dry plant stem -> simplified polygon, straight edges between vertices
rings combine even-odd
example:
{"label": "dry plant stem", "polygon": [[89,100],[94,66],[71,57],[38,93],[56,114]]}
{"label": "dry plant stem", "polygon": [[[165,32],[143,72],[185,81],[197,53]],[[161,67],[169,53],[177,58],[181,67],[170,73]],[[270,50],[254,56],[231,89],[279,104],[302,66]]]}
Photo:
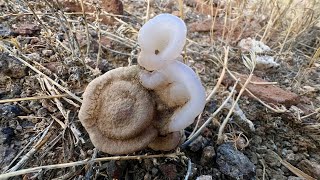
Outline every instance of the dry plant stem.
{"label": "dry plant stem", "polygon": [[51,133],[48,133],[51,126],[52,126],[53,122],[53,120],[50,124],[43,133],[43,134],[38,141],[31,149],[28,153],[23,156],[18,163],[7,171],[8,172],[12,172],[16,171],[28,161],[34,154],[36,152],[46,143],[51,135]]}
{"label": "dry plant stem", "polygon": [[[179,14],[181,19],[184,20],[184,15],[183,4],[184,6],[183,0],[178,0],[179,6]],[[187,47],[186,49],[187,43],[185,43],[183,50],[184,54],[183,61],[186,65],[188,62],[188,61],[186,57],[187,57]]]}
{"label": "dry plant stem", "polygon": [[[38,17],[33,9],[30,5],[27,0],[24,0],[24,2],[28,7],[31,11],[33,15],[35,18],[39,23],[45,30],[48,35],[50,31],[49,30],[47,26],[43,24],[39,17]],[[50,40],[49,40],[46,38],[45,37],[46,43],[49,47],[51,49],[55,51],[56,52],[58,52],[57,49],[53,46],[51,44]],[[58,55],[61,60],[61,55],[60,57],[59,52],[58,54]]]}
{"label": "dry plant stem", "polygon": [[[279,53],[280,54],[281,54],[285,45],[291,31],[293,27],[295,20],[293,20],[290,24],[289,28],[288,29],[284,40],[282,44],[281,43],[281,47]],[[296,17],[295,19],[297,19]]]}
{"label": "dry plant stem", "polygon": [[90,38],[88,25],[86,17],[86,15],[84,7],[83,0],[80,0],[81,7],[82,11],[83,19],[85,27],[86,36],[87,40],[87,44],[86,57],[88,57],[90,50]]}
{"label": "dry plant stem", "polygon": [[225,52],[223,67],[222,72],[221,70],[221,74],[214,88],[209,95],[206,100],[206,102],[209,102],[212,96],[215,94],[219,87],[225,75],[225,73],[227,68],[228,60],[229,46],[226,48],[224,48]]}
{"label": "dry plant stem", "polygon": [[223,142],[223,132],[225,127],[228,122],[229,119],[232,114],[235,107],[242,94],[245,90],[245,88],[249,83],[253,75],[253,71],[252,70],[249,76],[244,84],[241,89],[236,99],[233,103],[226,117],[219,128],[217,143],[220,144]]}
{"label": "dry plant stem", "polygon": [[3,172],[6,172],[12,165],[21,155],[35,140],[35,139],[39,137],[37,136],[40,136],[40,132],[39,134],[32,138],[30,140],[28,143],[16,156],[10,163],[8,166],[4,168]]}
{"label": "dry plant stem", "polygon": [[[111,40],[115,41],[121,44],[131,48],[135,46],[136,44],[137,43],[133,41],[133,43],[131,39],[120,37],[109,32],[102,30],[101,29],[101,33],[104,35],[108,35],[106,36]],[[90,24],[88,24],[88,26],[94,29],[98,28]]]}
{"label": "dry plant stem", "polygon": [[[15,55],[15,54],[2,44],[0,44],[0,46],[4,51],[8,52],[8,53],[16,58],[25,65],[37,73],[41,75],[47,79],[53,84],[59,88],[61,90],[65,92],[73,98],[79,102],[82,103],[82,99],[81,99],[77,96],[59,84],[43,73],[27,62],[21,58],[16,56]],[[29,60],[29,58],[22,54],[21,55],[22,57]]]}
{"label": "dry plant stem", "polygon": [[273,23],[272,20],[273,17],[275,12],[276,7],[274,6],[271,12],[270,18],[266,26],[266,28],[261,38],[261,41],[264,42],[265,42],[267,33],[271,27]]}
{"label": "dry plant stem", "polygon": [[[207,97],[206,99],[206,103],[208,103],[214,94],[215,94],[219,87],[224,77],[227,67],[228,60],[229,46],[228,47],[223,49],[226,51],[224,51],[225,53],[223,67],[221,74],[215,86],[211,92]],[[202,113],[198,116],[196,125],[189,137],[190,137],[194,134],[198,127],[198,125],[202,116]]]}
{"label": "dry plant stem", "polygon": [[[267,104],[260,99],[256,96],[250,91],[246,88],[245,87],[246,92],[250,94],[250,96],[251,96],[256,100],[266,107],[267,108],[277,113],[282,113],[287,112],[287,109],[284,107],[280,108],[276,108],[276,109]],[[235,80],[237,79],[229,69],[227,69],[228,72],[231,77]],[[241,83],[238,84],[242,87],[245,86]]]}
{"label": "dry plant stem", "polygon": [[318,58],[319,60],[320,56],[320,47],[319,47],[314,54],[311,60],[310,59],[309,68],[310,68],[314,65]]}
{"label": "dry plant stem", "polygon": [[188,140],[183,143],[182,146],[184,149],[187,146],[198,137],[203,130],[212,120],[223,108],[227,103],[230,99],[234,93],[235,91],[235,89],[239,81],[240,80],[237,80],[234,85],[231,91],[228,96],[215,112],[210,116],[211,117],[206,120],[206,121],[193,135],[188,137]]}
{"label": "dry plant stem", "polygon": [[59,133],[58,136],[57,135],[54,139],[47,143],[48,144],[44,147],[42,148],[45,149],[44,151],[39,158],[39,160],[43,159],[51,150],[51,149],[55,147],[56,143],[57,143],[61,140],[59,139],[62,139],[62,133]]}
{"label": "dry plant stem", "polygon": [[169,154],[165,154],[151,155],[147,155],[127,156],[121,156],[107,157],[91,159],[87,159],[80,161],[73,162],[60,164],[41,166],[40,166],[32,168],[20,170],[0,175],[0,179],[3,179],[21,175],[25,174],[38,172],[42,170],[56,169],[60,169],[62,168],[78,166],[83,165],[90,163],[91,163],[116,160],[138,160],[154,158],[176,158],[183,155],[183,153],[173,153]]}
{"label": "dry plant stem", "polygon": [[265,164],[263,159],[261,160],[260,161],[263,167],[263,172],[262,179],[265,180],[266,170]]}
{"label": "dry plant stem", "polygon": [[[67,119],[67,113],[62,104],[58,98],[54,98],[55,103],[57,107],[63,116],[67,121],[68,117]],[[56,95],[56,93],[53,86],[51,85],[47,79],[43,78],[44,83],[47,89],[51,95]]]}
{"label": "dry plant stem", "polygon": [[44,96],[27,97],[23,98],[18,98],[8,99],[0,100],[0,104],[12,102],[27,101],[35,100],[46,99],[60,98],[64,97],[68,97],[70,95],[66,94],[60,94],[60,95]]}
{"label": "dry plant stem", "polygon": [[150,0],[147,0],[147,8],[146,13],[145,24],[150,18]]}
{"label": "dry plant stem", "polygon": [[95,69],[97,70],[99,69],[98,67],[100,63],[101,59],[102,48],[101,47],[101,30],[100,15],[100,9],[96,9],[97,13],[96,14],[96,21],[98,25],[97,29],[98,39],[98,51],[97,56],[96,65]]}
{"label": "dry plant stem", "polygon": [[184,179],[187,180],[188,180],[190,175],[191,175],[192,171],[192,163],[190,158],[188,158],[188,164],[187,173]]}
{"label": "dry plant stem", "polygon": [[[210,34],[211,42],[215,43],[214,42],[214,29],[215,25],[219,10],[217,9],[220,9],[220,3],[218,3],[218,5],[216,9],[216,11],[212,20],[212,25],[210,29]],[[211,14],[212,16],[213,14],[213,6],[214,8],[213,4],[213,0],[210,0]]]}
{"label": "dry plant stem", "polygon": [[310,176],[299,169],[295,167],[288,162],[282,159],[277,153],[273,152],[276,156],[276,157],[281,163],[281,164],[287,168],[293,173],[297,176],[306,180],[316,180],[316,179]]}
{"label": "dry plant stem", "polygon": [[[52,13],[10,13],[6,14],[2,14],[4,15],[0,16],[0,20],[2,18],[4,18],[8,16],[20,16],[35,15],[52,15]],[[70,15],[83,15],[83,12],[66,12],[63,14]],[[85,13],[85,15],[92,15],[95,13]]]}
{"label": "dry plant stem", "polygon": [[304,119],[309,117],[320,112],[320,108],[318,108],[314,110],[316,111],[314,112],[313,112],[307,115],[301,117],[301,119]]}
{"label": "dry plant stem", "polygon": [[227,2],[225,8],[225,13],[224,22],[222,36],[222,40],[221,42],[222,44],[224,39],[225,41],[225,37],[226,27],[229,27],[227,26],[228,18],[228,14],[229,16],[231,12],[230,11],[231,6],[230,4],[230,0],[227,0]]}
{"label": "dry plant stem", "polygon": [[[94,162],[91,162],[87,164],[87,168],[86,169],[87,173],[86,171],[85,179],[90,179],[90,178],[92,174],[93,170],[92,166],[93,167]],[[93,150],[93,154],[91,160],[92,158],[92,160],[96,158],[98,150],[96,148]]]}
{"label": "dry plant stem", "polygon": [[59,22],[61,26],[61,27],[65,33],[65,34],[67,37],[69,44],[70,49],[72,52],[72,54],[73,58],[75,54],[74,49],[74,47],[69,33],[67,32],[69,32],[66,27],[59,15],[56,11],[54,7],[46,0],[45,0],[46,6],[47,4],[48,8],[49,6],[52,13],[53,14],[55,15]]}

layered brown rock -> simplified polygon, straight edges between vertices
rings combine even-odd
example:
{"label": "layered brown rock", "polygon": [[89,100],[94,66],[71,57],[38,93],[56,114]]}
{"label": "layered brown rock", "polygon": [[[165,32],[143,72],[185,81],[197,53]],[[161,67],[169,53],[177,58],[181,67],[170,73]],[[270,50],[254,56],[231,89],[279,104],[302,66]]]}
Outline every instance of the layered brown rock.
{"label": "layered brown rock", "polygon": [[[96,9],[95,5],[99,5],[96,7],[100,7],[102,12],[103,11],[115,15],[123,15],[123,5],[121,1],[119,0],[83,0],[84,4],[84,8],[85,12],[90,13],[92,13],[96,11]],[[62,5],[63,3],[63,7],[65,7],[66,11],[73,12],[82,12],[81,4],[79,2],[81,1],[73,0],[59,0]],[[102,23],[107,24],[112,24],[114,21],[111,16],[103,15],[105,14],[101,13],[100,18],[102,19]],[[91,16],[90,19],[93,20],[96,18]]]}
{"label": "layered brown rock", "polygon": [[[281,104],[286,106],[289,107],[289,106],[298,104],[300,100],[298,95],[292,92],[283,89],[275,85],[269,84],[264,84],[262,83],[267,83],[269,82],[265,80],[254,75],[251,80],[251,81],[246,87],[247,89],[257,97],[263,101],[274,104]],[[244,84],[246,80],[248,77],[247,75],[237,74],[236,77],[240,79],[240,83]],[[224,84],[229,85],[230,85],[235,82],[234,81],[231,77],[226,77],[228,78],[224,79]],[[251,95],[245,91],[244,95],[251,97]],[[238,84],[237,88],[238,92],[241,88],[242,87]]]}

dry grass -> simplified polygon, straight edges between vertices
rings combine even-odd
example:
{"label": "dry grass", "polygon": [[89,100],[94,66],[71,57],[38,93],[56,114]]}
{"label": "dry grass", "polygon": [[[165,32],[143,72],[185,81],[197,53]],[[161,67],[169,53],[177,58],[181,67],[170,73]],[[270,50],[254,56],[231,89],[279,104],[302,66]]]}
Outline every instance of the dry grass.
{"label": "dry grass", "polygon": [[[209,7],[212,21],[210,34],[211,42],[196,43],[193,39],[189,39],[184,51],[186,64],[196,64],[195,56],[204,56],[211,66],[221,73],[213,88],[206,87],[210,92],[207,99],[208,103],[214,96],[223,96],[224,92],[230,93],[227,97],[221,100],[220,105],[199,128],[195,127],[193,133],[183,145],[184,147],[191,143],[213,120],[221,111],[234,94],[238,80],[231,91],[221,90],[220,85],[226,73],[235,78],[229,68],[229,60],[238,56],[235,52],[237,42],[243,38],[250,36],[262,41],[272,47],[274,54],[280,55],[293,52],[296,44],[306,44],[300,37],[304,35],[320,21],[320,2],[309,0],[304,1],[292,0],[263,0],[253,1],[225,0],[215,5],[215,1],[209,0],[204,3]],[[48,1],[40,1],[43,7],[37,8],[36,3],[26,1],[22,2],[6,1],[6,6],[12,8],[11,12],[0,14],[0,20],[8,18],[16,18],[24,16],[34,21],[42,27],[41,39],[44,43],[43,45],[53,50],[57,53],[56,59],[67,64],[71,64],[84,69],[86,75],[92,79],[100,74],[98,66],[103,59],[107,59],[110,63],[114,61],[117,66],[126,65],[131,65],[137,56],[138,49],[136,41],[139,26],[149,19],[152,13],[158,12],[152,1],[146,0],[145,13],[137,17],[133,12],[129,12],[124,16],[113,15],[96,7],[96,12],[92,13],[85,12],[83,7],[84,1],[80,0],[82,12],[65,13],[62,9],[57,10],[57,3]],[[87,82],[83,82],[78,79],[77,83],[66,82],[56,74],[44,68],[26,55],[37,51],[27,46],[23,46],[14,39],[4,39],[0,44],[0,50],[13,56],[38,74],[43,87],[40,91],[47,96],[0,100],[1,103],[47,99],[53,99],[52,103],[63,114],[63,120],[52,115],[46,119],[46,127],[42,126],[35,130],[44,134],[32,140],[37,144],[29,145],[20,152],[7,168],[12,172],[0,176],[4,178],[34,172],[37,176],[42,169],[48,170],[83,165],[114,159],[118,160],[129,159],[157,158],[164,157],[175,158],[182,154],[156,155],[144,155],[98,158],[87,159],[66,164],[71,160],[70,155],[81,141],[82,136],[74,119],[70,117],[70,112],[76,113],[78,108],[82,101],[75,91],[76,87],[84,87]],[[243,67],[249,68],[249,77],[244,84],[241,84],[241,89],[224,119],[220,125],[218,135],[218,143],[225,142],[224,136],[233,132],[225,132],[225,127],[228,123],[236,104],[242,97],[242,93],[246,91],[250,94],[246,87],[255,71],[255,57],[252,53],[250,58],[244,59]],[[24,170],[20,170],[27,166],[39,165],[30,159],[30,155],[41,152],[44,158],[55,146],[44,145],[44,141],[54,144],[59,144],[63,158],[53,162],[57,165],[41,166]],[[304,127],[305,132],[309,135],[320,141],[319,129],[319,122],[315,122]],[[320,50],[319,46],[309,48],[313,55],[306,64],[313,68],[319,58]],[[180,17],[184,19],[188,18],[189,9],[183,1],[179,0],[178,4]],[[101,16],[112,16],[117,22],[113,28],[103,25],[100,21]],[[267,104],[251,94],[263,105],[274,113],[285,113],[287,109]],[[90,51],[94,41],[89,32],[97,33],[98,53],[93,55]],[[63,43],[54,37],[58,31],[58,27],[62,27],[66,39]],[[116,48],[104,46],[101,41],[103,36],[116,44]],[[81,47],[76,34],[85,34],[86,48]],[[90,67],[86,61],[91,58],[95,58],[95,67]],[[51,129],[51,122],[57,122],[59,128]],[[115,60],[119,56],[128,61],[122,62]],[[96,17],[93,22],[88,20],[88,16]],[[221,34],[216,34],[216,28],[221,29]],[[67,98],[75,99],[76,103],[72,100]],[[221,28],[218,24],[223,23]],[[202,119],[200,115],[198,122]],[[75,174],[76,170],[70,173]]]}

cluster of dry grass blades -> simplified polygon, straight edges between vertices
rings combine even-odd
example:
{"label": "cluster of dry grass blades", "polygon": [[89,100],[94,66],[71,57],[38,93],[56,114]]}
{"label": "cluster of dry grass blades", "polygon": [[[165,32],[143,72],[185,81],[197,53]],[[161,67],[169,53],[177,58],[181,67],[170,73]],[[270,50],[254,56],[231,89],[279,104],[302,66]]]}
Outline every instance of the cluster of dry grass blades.
{"label": "cluster of dry grass blades", "polygon": [[[50,1],[46,0],[24,1],[5,1],[4,5],[6,10],[0,13],[0,21],[13,21],[22,17],[38,25],[41,29],[40,40],[43,46],[54,51],[56,55],[55,58],[67,64],[82,68],[88,79],[82,81],[77,74],[69,78],[70,82],[64,77],[59,76],[39,62],[34,60],[30,54],[38,53],[36,48],[22,43],[14,37],[0,39],[0,51],[9,54],[31,69],[37,76],[41,89],[37,89],[36,96],[11,99],[1,99],[0,103],[20,103],[24,101],[33,101],[50,100],[63,116],[58,117],[53,114],[38,122],[46,122],[33,129],[38,135],[31,138],[6,168],[1,172],[0,179],[32,173],[32,177],[36,177],[48,170],[66,168],[65,174],[54,178],[71,178],[80,171],[85,170],[87,178],[93,174],[92,166],[102,161],[154,158],[178,158],[190,164],[184,179],[188,179],[191,169],[191,162],[185,154],[179,151],[170,154],[121,156],[96,158],[97,153],[94,149],[91,154],[92,158],[70,158],[76,146],[88,139],[82,135],[77,118],[77,112],[82,103],[81,94],[86,84],[95,77],[102,75],[99,66],[104,58],[117,66],[123,66],[135,63],[139,49],[136,40],[139,27],[153,15],[161,12],[164,4],[172,2],[159,0],[138,2],[145,4],[143,14],[136,15],[140,12],[131,12],[127,10],[130,6],[134,6],[135,1],[123,0],[125,15],[112,14],[101,9],[99,4],[93,4],[88,1],[78,0],[82,8],[81,12],[63,12],[63,0]],[[211,123],[218,124],[219,128],[217,142],[219,144],[228,141],[237,141],[231,138],[232,128],[226,129],[227,124],[244,92],[251,94],[246,87],[255,71],[256,62],[254,53],[243,55],[243,60],[249,76],[244,83],[240,82],[229,68],[229,60],[237,55],[235,51],[237,42],[245,37],[251,37],[261,41],[270,46],[274,56],[282,56],[295,52],[300,52],[309,60],[308,65],[300,68],[301,74],[313,68],[319,68],[320,48],[320,36],[313,39],[302,38],[314,27],[320,28],[320,2],[316,0],[262,0],[254,1],[226,0],[222,1],[208,0],[177,0],[179,15],[183,20],[191,9],[186,4],[194,4],[193,10],[195,9],[209,17],[210,25],[210,38],[200,43],[189,37],[184,52],[184,59],[187,64],[193,64],[195,55],[205,56],[207,61],[212,64],[220,75],[218,79],[214,80],[215,84],[206,87],[208,93],[207,103],[217,96],[225,98],[217,102],[218,108],[208,116],[203,123],[198,123],[203,117],[199,116],[191,134],[182,146],[187,146]],[[41,161],[47,163],[54,163],[54,165],[37,166],[36,161],[32,160],[33,155],[37,153],[41,155],[40,160],[56,149],[58,145],[61,155],[54,161]],[[320,121],[304,126],[305,131],[320,141]],[[289,112],[284,106],[276,106],[263,101],[251,93],[254,98],[272,112],[277,113]],[[221,88],[221,83],[226,76],[234,77],[235,83],[231,91]],[[313,179],[288,163],[281,160],[282,164],[299,177]],[[217,122],[217,116],[229,102],[233,102],[223,120]],[[112,26],[101,23],[101,17],[110,17],[114,21]],[[313,113],[300,117],[300,120],[320,113],[320,106]],[[95,12],[85,12],[84,5],[95,7]],[[58,31],[63,32],[66,40],[62,42],[58,37]],[[315,48],[308,46],[309,41],[314,41],[319,45]],[[26,119],[42,119],[32,115],[20,117]],[[104,37],[113,42],[112,47],[104,42]],[[115,62],[119,56],[128,62]],[[238,84],[242,87],[236,95],[235,90]],[[97,46],[97,52],[92,54],[92,46]],[[82,42],[79,42],[79,35],[83,35]],[[89,62],[93,62],[93,66],[89,66]],[[241,133],[236,135],[247,137]],[[96,35],[93,39],[92,34]]]}

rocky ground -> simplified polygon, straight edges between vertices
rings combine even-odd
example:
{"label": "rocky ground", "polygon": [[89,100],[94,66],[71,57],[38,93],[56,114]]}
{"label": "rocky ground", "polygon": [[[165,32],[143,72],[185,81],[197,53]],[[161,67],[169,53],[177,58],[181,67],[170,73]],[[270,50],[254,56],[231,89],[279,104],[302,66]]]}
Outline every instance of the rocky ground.
{"label": "rocky ground", "polygon": [[[253,76],[246,88],[256,96],[252,97],[247,91],[242,94],[223,134],[223,142],[217,142],[219,127],[227,115],[241,88],[237,86],[234,100],[229,102],[212,120],[197,139],[187,146],[183,146],[172,152],[155,152],[148,149],[130,155],[135,156],[130,160],[114,160],[56,169],[48,168],[13,177],[15,179],[183,179],[187,176],[191,179],[259,179],[320,179],[320,69],[319,56],[315,51],[320,47],[319,4],[311,4],[314,13],[296,11],[295,20],[290,16],[291,10],[302,4],[295,4],[282,9],[280,1],[276,10],[269,4],[263,4],[259,7],[235,1],[221,1],[220,4],[214,1],[190,0],[183,2],[183,17],[188,27],[188,43],[184,55],[187,62],[199,75],[209,95],[221,76],[225,54],[228,52],[228,68],[216,93],[208,102],[199,122],[199,127],[219,108],[228,95],[235,81],[231,74],[245,82],[251,72],[242,61],[243,54],[250,58],[247,47],[254,41],[248,40],[247,46],[241,46],[238,42],[249,37],[265,44],[269,49],[255,50],[257,57],[274,58],[269,63],[258,63],[253,72]],[[114,68],[135,64],[139,50],[136,41],[138,29],[143,25],[147,11],[150,17],[160,13],[182,14],[178,1],[166,1],[158,0],[150,1],[150,10],[146,1],[126,0],[121,1],[113,0],[95,5],[85,2],[87,16],[85,21],[80,7],[68,1],[57,0],[60,3],[45,1],[0,1],[0,156],[1,174],[39,166],[80,161],[89,158],[109,157],[110,155],[95,151],[86,132],[79,121],[77,115],[81,104],[77,98],[81,96],[87,84],[96,77]],[[173,152],[174,158],[138,158],[138,155],[147,155]],[[185,130],[187,136],[197,127],[195,123]],[[254,123],[254,130],[248,126],[248,122]],[[96,21],[98,15],[101,21]],[[229,51],[224,50],[229,45]]]}

